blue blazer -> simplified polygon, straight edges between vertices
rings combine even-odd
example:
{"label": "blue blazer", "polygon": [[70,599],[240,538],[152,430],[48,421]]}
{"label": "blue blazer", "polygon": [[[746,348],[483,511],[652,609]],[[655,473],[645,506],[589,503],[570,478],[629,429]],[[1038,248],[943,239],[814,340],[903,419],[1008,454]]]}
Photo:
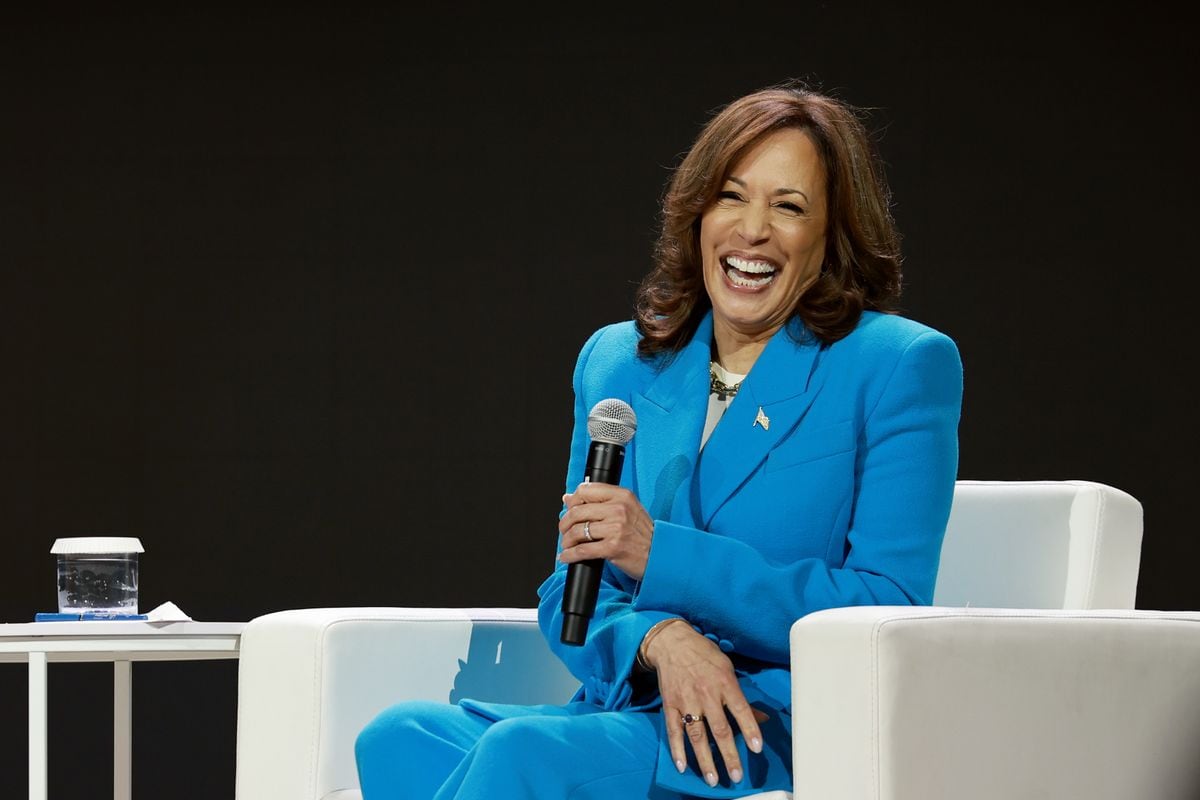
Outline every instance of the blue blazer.
{"label": "blue blazer", "polygon": [[[795,319],[771,339],[701,452],[700,439],[707,411],[712,320],[710,311],[687,346],[673,358],[638,359],[638,335],[631,321],[601,328],[582,347],[574,374],[575,416],[566,486],[570,492],[582,481],[588,447],[587,414],[595,403],[609,397],[628,401],[637,415],[637,432],[627,447],[621,483],[637,495],[656,523],[648,563],[640,583],[610,565],[605,570],[596,611],[583,647],[567,647],[559,642],[566,566],[560,564],[539,589],[539,620],[550,645],[583,685],[576,699],[609,710],[654,708],[659,700],[654,692],[640,692],[632,671],[639,643],[654,622],[680,615],[730,654],[748,699],[785,724],[769,776],[759,789],[790,788],[789,631],[792,622],[813,611],[838,606],[930,603],[957,470],[957,435],[962,393],[962,367],[955,344],[942,333],[902,317],[866,312],[849,336],[824,347]],[[687,794],[714,795],[693,771],[680,777],[668,756],[659,758],[661,784]]]}

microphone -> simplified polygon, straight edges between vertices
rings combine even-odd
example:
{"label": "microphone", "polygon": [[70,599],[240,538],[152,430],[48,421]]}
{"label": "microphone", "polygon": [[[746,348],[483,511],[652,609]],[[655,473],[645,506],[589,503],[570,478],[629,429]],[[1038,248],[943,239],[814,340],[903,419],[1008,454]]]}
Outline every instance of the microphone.
{"label": "microphone", "polygon": [[[584,480],[591,483],[619,484],[626,445],[636,431],[636,415],[628,404],[618,399],[610,398],[599,401],[591,410],[588,417],[588,433],[592,440],[587,457]],[[594,613],[604,563],[603,559],[591,559],[569,565],[562,603],[563,619],[560,642],[578,647],[585,641],[590,620]]]}

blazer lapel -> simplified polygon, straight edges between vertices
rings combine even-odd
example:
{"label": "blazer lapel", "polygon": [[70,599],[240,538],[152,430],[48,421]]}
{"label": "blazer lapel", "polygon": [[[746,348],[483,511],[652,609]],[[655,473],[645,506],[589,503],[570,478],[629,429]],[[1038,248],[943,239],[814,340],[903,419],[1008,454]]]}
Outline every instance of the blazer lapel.
{"label": "blazer lapel", "polygon": [[820,342],[810,335],[798,320],[794,320],[774,335],[756,362],[706,444],[700,458],[696,478],[704,488],[698,494],[700,526],[707,529],[713,516],[753,473],[772,449],[791,433],[807,411],[819,390],[820,379],[815,375]]}
{"label": "blazer lapel", "polygon": [[711,330],[711,313],[702,320],[690,342],[666,365],[644,392],[632,394],[631,402],[639,424],[635,436],[634,457],[639,498],[653,519],[667,519],[684,524],[695,524],[691,519],[680,519],[675,513],[677,495],[689,493],[680,489],[691,482],[707,407]]}

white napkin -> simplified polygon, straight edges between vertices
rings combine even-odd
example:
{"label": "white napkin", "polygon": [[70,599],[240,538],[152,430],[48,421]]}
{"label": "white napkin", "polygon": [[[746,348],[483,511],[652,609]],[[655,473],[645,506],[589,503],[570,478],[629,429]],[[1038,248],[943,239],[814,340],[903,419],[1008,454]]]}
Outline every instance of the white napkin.
{"label": "white napkin", "polygon": [[147,613],[147,621],[154,622],[163,622],[190,621],[193,619],[184,612],[174,602],[168,601],[163,603]]}

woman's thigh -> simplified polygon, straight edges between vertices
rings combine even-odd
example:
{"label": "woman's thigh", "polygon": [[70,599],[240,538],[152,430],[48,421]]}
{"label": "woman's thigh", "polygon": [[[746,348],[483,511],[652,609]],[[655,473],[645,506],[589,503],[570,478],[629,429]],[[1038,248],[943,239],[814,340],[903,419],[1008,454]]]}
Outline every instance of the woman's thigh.
{"label": "woman's thigh", "polygon": [[365,800],[390,800],[394,798],[432,798],[492,723],[487,719],[456,705],[424,701],[410,701],[395,705],[381,712],[359,735],[355,744],[355,754],[360,784]]}
{"label": "woman's thigh", "polygon": [[364,800],[435,799],[439,800],[516,799],[588,800],[613,797],[673,800],[679,796],[653,786],[658,747],[657,712],[604,712],[581,702],[562,707],[505,707],[513,716],[497,719],[457,705],[413,700],[390,707],[373,720],[358,737],[355,750]]}
{"label": "woman's thigh", "polygon": [[559,708],[548,714],[514,716],[494,723],[464,757],[435,796],[439,800],[476,800],[506,798],[569,800],[590,800],[594,798],[649,798],[665,800],[679,796],[656,788],[654,778],[659,746],[657,712],[619,712],[585,711],[577,707]]}

